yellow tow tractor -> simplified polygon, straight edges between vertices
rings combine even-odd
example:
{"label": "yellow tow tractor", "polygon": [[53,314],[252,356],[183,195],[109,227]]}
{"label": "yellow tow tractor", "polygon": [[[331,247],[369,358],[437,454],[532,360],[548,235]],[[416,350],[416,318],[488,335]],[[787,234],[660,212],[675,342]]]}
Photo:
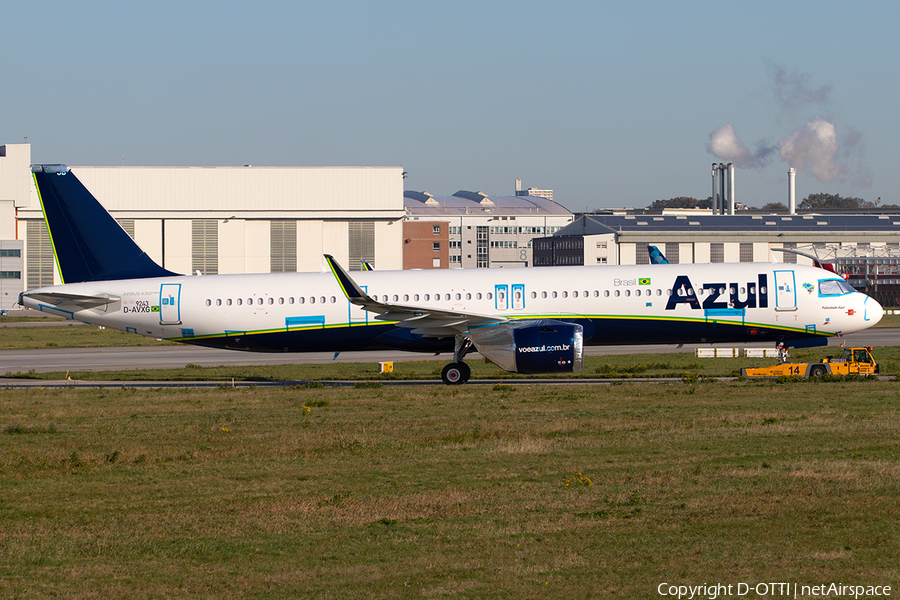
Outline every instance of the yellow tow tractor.
{"label": "yellow tow tractor", "polygon": [[871,375],[879,373],[878,365],[871,354],[871,347],[845,348],[840,358],[827,357],[823,362],[797,363],[783,363],[772,367],[752,368],[745,368],[741,370],[742,376],[749,378],[794,377],[804,378],[821,377],[827,374],[832,375]]}

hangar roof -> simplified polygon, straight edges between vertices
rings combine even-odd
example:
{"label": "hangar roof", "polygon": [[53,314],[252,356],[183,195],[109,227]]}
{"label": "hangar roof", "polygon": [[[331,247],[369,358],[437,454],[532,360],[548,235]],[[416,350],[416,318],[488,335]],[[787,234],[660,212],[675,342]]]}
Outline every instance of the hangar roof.
{"label": "hangar roof", "polygon": [[746,232],[769,233],[788,232],[803,233],[853,231],[884,231],[900,234],[900,215],[873,214],[869,215],[804,214],[788,215],[728,215],[724,216],[702,215],[639,215],[602,215],[585,215],[553,234],[557,237],[577,235],[594,235],[598,234],[652,232],[660,233],[677,232]]}
{"label": "hangar roof", "polygon": [[571,212],[563,206],[542,197],[530,196],[489,196],[481,192],[459,191],[451,196],[434,196],[427,192],[419,192],[406,190],[404,194],[404,204],[407,214],[424,216],[445,215],[468,215],[491,214],[545,216],[572,216]]}

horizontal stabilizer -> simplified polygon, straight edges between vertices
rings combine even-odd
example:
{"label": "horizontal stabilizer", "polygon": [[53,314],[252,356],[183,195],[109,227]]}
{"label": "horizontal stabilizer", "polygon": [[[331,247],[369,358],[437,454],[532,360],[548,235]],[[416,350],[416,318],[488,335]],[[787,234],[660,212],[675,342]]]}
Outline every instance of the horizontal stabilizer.
{"label": "horizontal stabilizer", "polygon": [[22,294],[23,300],[32,300],[57,307],[73,307],[77,309],[87,309],[92,308],[105,307],[112,303],[119,301],[120,297],[105,295],[97,295],[93,296],[70,294],[54,292],[27,292]]}

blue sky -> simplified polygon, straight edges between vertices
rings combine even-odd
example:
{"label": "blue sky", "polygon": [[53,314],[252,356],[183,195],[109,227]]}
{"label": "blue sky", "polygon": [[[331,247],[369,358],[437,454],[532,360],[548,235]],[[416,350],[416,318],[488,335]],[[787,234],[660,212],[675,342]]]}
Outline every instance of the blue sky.
{"label": "blue sky", "polygon": [[900,80],[897,76],[899,3],[886,2],[685,2],[492,2],[488,1],[174,2],[151,2],[5,2],[0,9],[0,143],[32,143],[33,161],[91,165],[159,165],[402,165],[409,173],[406,188],[442,195],[465,189],[511,195],[517,176],[526,187],[553,188],[558,202],[573,210],[613,206],[646,206],[657,198],[710,195],[711,135],[719,131],[717,149],[741,165],[736,174],[736,199],[756,206],[786,200],[788,163],[797,163],[797,200],[820,191],[900,204],[900,169],[896,169]]}

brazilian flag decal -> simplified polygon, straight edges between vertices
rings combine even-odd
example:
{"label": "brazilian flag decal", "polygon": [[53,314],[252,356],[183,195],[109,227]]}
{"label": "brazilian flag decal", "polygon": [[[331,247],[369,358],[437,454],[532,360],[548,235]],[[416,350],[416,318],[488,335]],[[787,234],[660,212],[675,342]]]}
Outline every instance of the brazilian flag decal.
{"label": "brazilian flag decal", "polygon": [[151,312],[159,312],[159,306],[151,306]]}
{"label": "brazilian flag decal", "polygon": [[638,283],[638,285],[643,286],[647,286],[651,285],[651,279],[649,278],[639,278]]}

